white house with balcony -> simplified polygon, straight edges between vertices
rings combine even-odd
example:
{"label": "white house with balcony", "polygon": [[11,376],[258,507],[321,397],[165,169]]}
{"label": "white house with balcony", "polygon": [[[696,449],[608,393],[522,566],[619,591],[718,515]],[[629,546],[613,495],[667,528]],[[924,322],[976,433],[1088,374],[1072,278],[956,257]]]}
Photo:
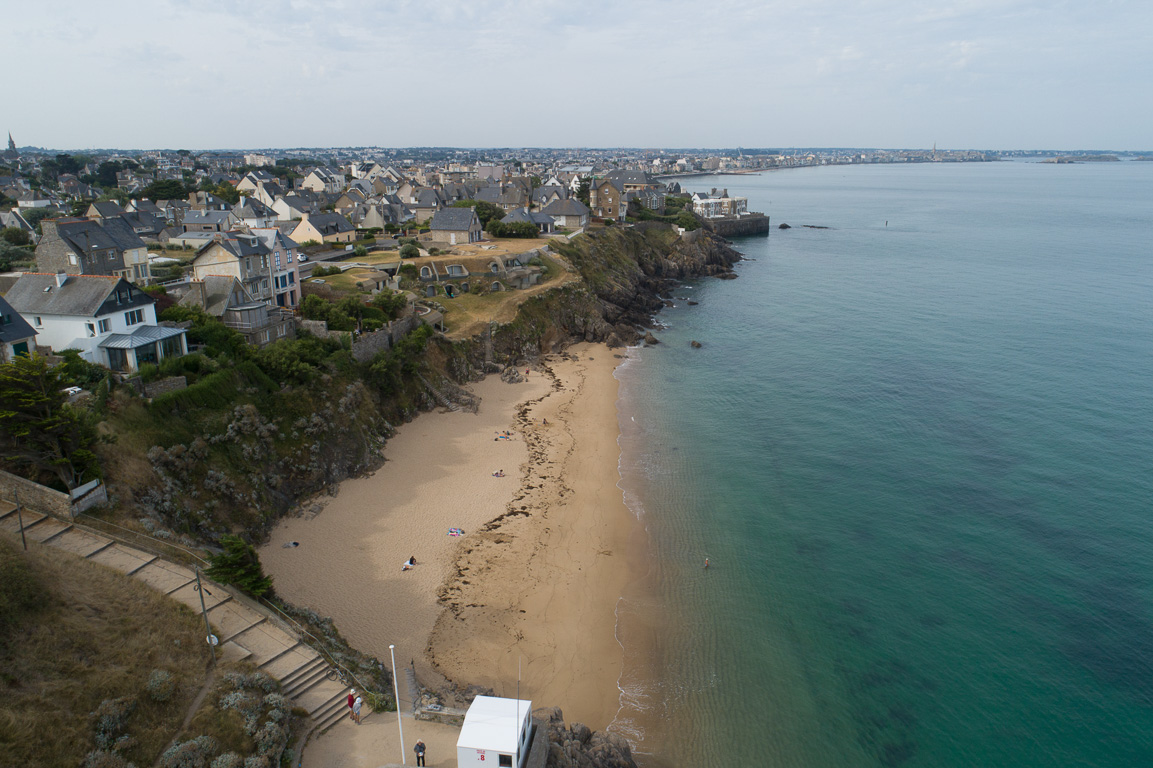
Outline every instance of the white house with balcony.
{"label": "white house with balcony", "polygon": [[20,277],[5,296],[6,301],[35,329],[37,346],[50,348],[55,354],[66,349],[76,349],[85,360],[122,372],[137,370],[141,365],[159,362],[166,358],[186,354],[187,348],[184,329],[158,325],[154,299],[123,278],[106,276],[29,273]]}

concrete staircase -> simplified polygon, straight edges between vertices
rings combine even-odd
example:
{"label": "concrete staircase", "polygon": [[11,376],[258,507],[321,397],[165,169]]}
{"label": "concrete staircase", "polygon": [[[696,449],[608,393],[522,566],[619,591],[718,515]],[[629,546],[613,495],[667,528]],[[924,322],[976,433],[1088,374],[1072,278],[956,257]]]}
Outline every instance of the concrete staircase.
{"label": "concrete staircase", "polygon": [[201,593],[196,590],[196,573],[189,568],[136,548],[95,531],[26,509],[18,515],[14,505],[0,500],[0,529],[13,533],[19,545],[20,516],[28,543],[52,546],[132,576],[200,613],[202,595],[209,620],[219,641],[216,651],[218,659],[232,661],[247,660],[281,682],[283,693],[308,712],[314,723],[312,731],[323,731],[347,715],[348,685],[319,653],[306,645],[268,609],[202,577]]}

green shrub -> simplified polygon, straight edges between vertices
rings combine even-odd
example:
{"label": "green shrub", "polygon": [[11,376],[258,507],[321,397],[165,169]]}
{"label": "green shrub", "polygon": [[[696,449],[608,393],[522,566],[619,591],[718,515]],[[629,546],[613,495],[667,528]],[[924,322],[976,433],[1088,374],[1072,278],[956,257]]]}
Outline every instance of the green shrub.
{"label": "green shrub", "polygon": [[419,257],[419,248],[410,242],[403,245],[399,250],[399,254],[402,259],[411,259]]}
{"label": "green shrub", "polygon": [[171,697],[175,690],[175,682],[171,673],[165,670],[158,669],[154,669],[150,674],[149,678],[146,685],[146,689],[149,696],[154,702],[167,702]]}
{"label": "green shrub", "polygon": [[210,558],[211,566],[204,572],[211,578],[226,584],[234,585],[255,598],[272,593],[272,579],[264,574],[257,554],[254,548],[238,536],[225,534],[220,541],[224,549],[221,553]]}

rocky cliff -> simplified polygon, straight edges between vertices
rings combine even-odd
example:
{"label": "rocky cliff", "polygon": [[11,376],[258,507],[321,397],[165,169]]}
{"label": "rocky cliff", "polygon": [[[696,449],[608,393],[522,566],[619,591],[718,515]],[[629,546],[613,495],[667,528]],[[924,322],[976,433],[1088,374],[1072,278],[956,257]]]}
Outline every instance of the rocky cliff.
{"label": "rocky cliff", "polygon": [[595,732],[577,721],[566,727],[561,709],[554,707],[534,710],[533,717],[548,727],[549,752],[546,764],[548,768],[636,768],[629,743],[621,735],[608,732]]}

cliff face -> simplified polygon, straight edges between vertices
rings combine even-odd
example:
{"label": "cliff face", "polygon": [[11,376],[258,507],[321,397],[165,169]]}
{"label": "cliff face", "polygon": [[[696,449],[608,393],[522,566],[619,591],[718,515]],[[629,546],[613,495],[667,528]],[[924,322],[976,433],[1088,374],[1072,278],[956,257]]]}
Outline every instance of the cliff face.
{"label": "cliff face", "polygon": [[539,356],[578,341],[603,342],[613,346],[638,343],[654,314],[664,306],[662,298],[677,281],[703,276],[734,277],[732,266],[742,257],[721,238],[703,229],[680,236],[667,224],[652,222],[629,228],[608,228],[587,233],[567,242],[555,240],[551,245],[584,279],[525,302],[514,321],[493,330],[490,337],[453,344],[446,367],[448,373],[459,381],[471,380],[487,372]]}

